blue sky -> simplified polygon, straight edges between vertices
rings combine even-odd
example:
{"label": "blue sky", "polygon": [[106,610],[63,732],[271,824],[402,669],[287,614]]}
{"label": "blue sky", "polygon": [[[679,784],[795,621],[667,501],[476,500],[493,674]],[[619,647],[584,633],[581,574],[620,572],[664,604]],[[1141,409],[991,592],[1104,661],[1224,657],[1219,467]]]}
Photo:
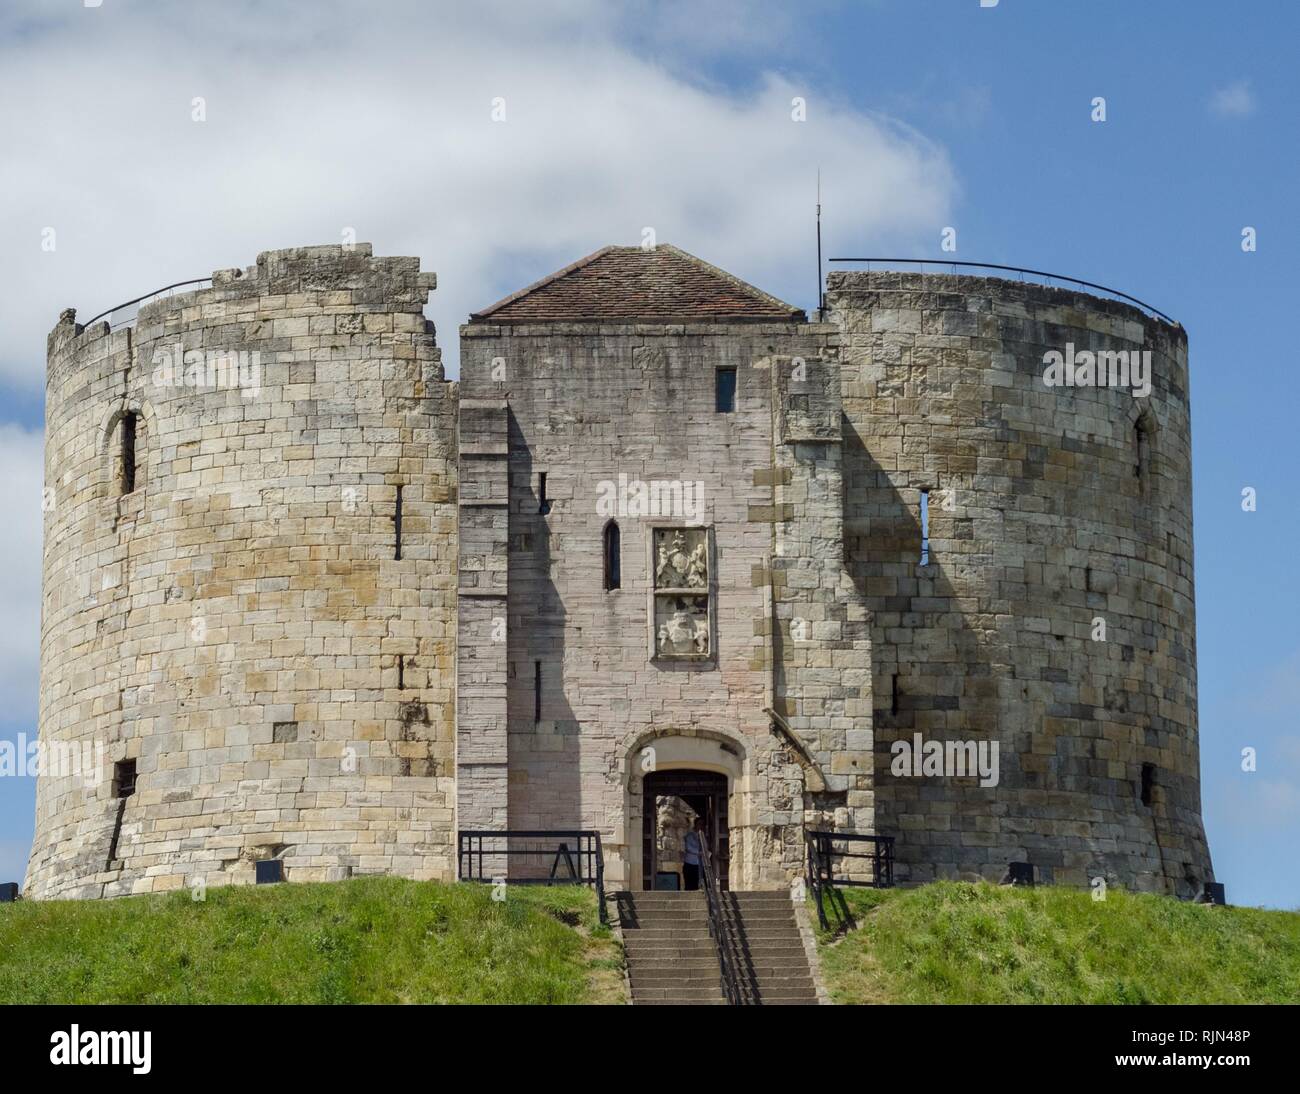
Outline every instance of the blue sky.
{"label": "blue sky", "polygon": [[[638,242],[642,226],[807,308],[816,304],[811,217],[815,171],[822,167],[825,253],[938,256],[941,229],[956,227],[959,259],[1037,267],[1116,286],[1182,321],[1189,331],[1192,383],[1203,807],[1217,874],[1235,903],[1300,907],[1300,816],[1300,642],[1289,548],[1298,537],[1296,412],[1300,390],[1291,337],[1300,147],[1299,9],[1291,3],[1040,1],[898,0],[807,7],[721,4],[701,18],[684,5],[566,3],[553,18],[486,5],[440,17],[415,3],[374,4],[365,20],[335,2],[290,4],[291,16],[244,4],[147,7],[106,0],[100,9],[17,3],[0,15],[1,231],[18,245],[0,277],[0,444],[12,520],[0,536],[8,576],[0,650],[0,735],[35,732],[43,338],[65,305],[87,315],[165,283],[252,261],[259,249],[336,241],[347,226],[382,253],[418,254],[441,278],[429,311],[454,371],[455,326],[468,312],[608,242]],[[0,778],[0,878],[21,878],[32,830],[31,780]],[[504,96],[510,121],[492,126],[487,103]],[[789,100],[806,98],[808,122],[790,122]],[[1258,771],[1241,772],[1240,750],[1258,749]],[[59,229],[56,253],[38,246],[45,226]],[[1257,489],[1258,511],[1241,511],[1242,487]],[[1240,249],[1244,226],[1258,230],[1258,251]],[[1095,96],[1106,98],[1106,122],[1090,120]],[[192,120],[193,97],[205,99],[206,120]]]}

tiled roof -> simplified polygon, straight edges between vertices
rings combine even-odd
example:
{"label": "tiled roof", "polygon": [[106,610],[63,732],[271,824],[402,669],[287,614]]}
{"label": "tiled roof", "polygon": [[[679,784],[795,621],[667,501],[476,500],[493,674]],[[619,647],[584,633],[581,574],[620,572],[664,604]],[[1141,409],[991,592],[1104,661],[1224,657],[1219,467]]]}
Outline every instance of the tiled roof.
{"label": "tiled roof", "polygon": [[472,321],[496,323],[601,320],[624,321],[724,321],[728,320],[803,321],[804,312],[677,248],[662,243],[654,248],[608,246],[470,316]]}

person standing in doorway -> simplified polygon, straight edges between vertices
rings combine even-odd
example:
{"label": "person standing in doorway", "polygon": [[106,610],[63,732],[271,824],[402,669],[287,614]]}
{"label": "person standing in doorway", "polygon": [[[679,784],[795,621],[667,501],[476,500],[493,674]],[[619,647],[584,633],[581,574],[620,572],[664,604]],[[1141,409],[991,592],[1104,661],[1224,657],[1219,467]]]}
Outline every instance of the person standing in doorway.
{"label": "person standing in doorway", "polygon": [[685,890],[694,891],[699,889],[700,862],[703,834],[703,819],[697,816],[691,829],[685,836],[683,846],[683,877]]}

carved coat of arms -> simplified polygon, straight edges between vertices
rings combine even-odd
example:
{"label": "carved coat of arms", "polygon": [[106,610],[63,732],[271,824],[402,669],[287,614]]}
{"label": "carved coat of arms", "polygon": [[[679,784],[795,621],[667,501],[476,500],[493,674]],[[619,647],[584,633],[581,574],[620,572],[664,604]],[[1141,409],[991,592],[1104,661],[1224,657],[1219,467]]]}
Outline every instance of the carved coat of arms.
{"label": "carved coat of arms", "polygon": [[685,610],[677,610],[661,626],[659,632],[659,652],[663,654],[686,655],[703,655],[708,653],[709,626],[707,620],[693,617]]}
{"label": "carved coat of arms", "polygon": [[659,544],[656,571],[656,586],[663,588],[704,588],[707,584],[707,545],[702,539],[693,549],[689,549],[684,533],[679,530],[674,533],[670,544]]}

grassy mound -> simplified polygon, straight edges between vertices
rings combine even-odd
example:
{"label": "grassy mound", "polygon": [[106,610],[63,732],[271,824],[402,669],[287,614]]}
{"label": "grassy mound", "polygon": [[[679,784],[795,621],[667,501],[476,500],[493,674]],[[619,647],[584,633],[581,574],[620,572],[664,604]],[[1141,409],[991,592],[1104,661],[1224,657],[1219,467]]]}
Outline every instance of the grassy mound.
{"label": "grassy mound", "polygon": [[842,937],[821,938],[821,961],[828,989],[839,1003],[1049,1003],[1053,1004],[1300,1003],[1300,914],[1244,908],[1213,908],[1162,897],[1111,890],[1104,901],[1094,901],[1090,892],[1052,887],[1028,889],[942,881],[909,890],[851,890],[845,894],[857,926]]}
{"label": "grassy mound", "polygon": [[441,884],[376,877],[334,883],[209,889],[205,902],[192,901],[189,892],[101,901],[22,902],[0,906],[0,1003],[474,1003],[555,1004],[623,1001],[622,956],[608,929],[599,925],[594,894],[578,887],[511,888],[505,901],[493,902],[487,886]]}

